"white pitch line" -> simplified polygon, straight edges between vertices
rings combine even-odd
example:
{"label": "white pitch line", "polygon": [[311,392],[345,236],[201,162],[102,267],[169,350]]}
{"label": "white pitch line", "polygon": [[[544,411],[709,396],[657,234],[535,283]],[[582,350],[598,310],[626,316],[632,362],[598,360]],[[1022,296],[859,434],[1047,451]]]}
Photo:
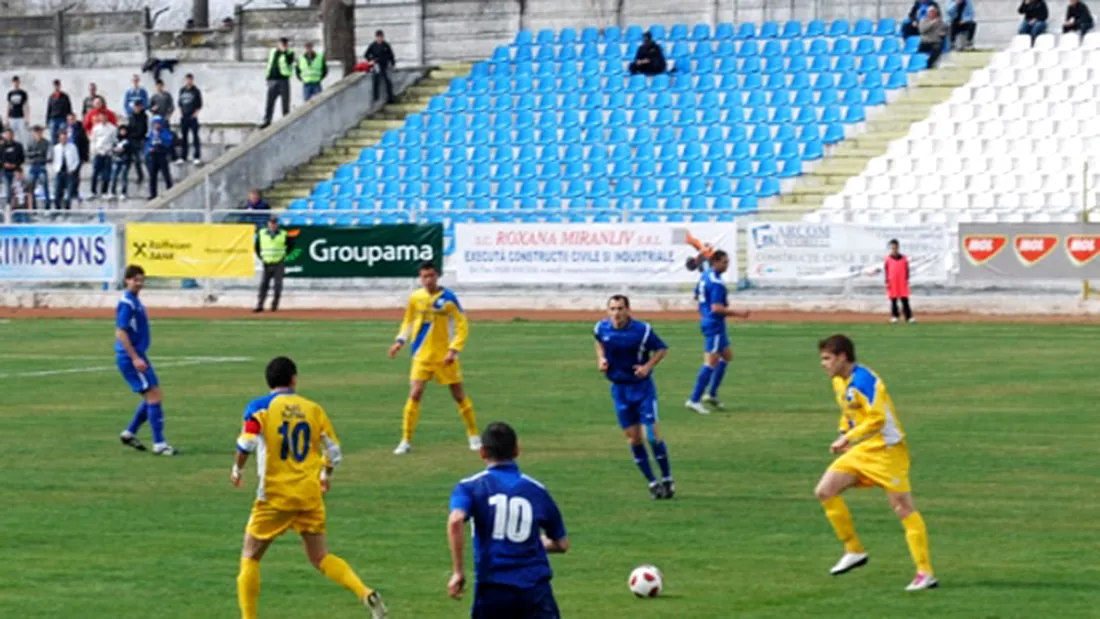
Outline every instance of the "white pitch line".
{"label": "white pitch line", "polygon": [[[36,377],[99,372],[103,371],[116,370],[118,366],[113,365],[109,366],[96,366],[25,372],[5,373],[0,373],[0,379],[9,378]],[[196,357],[183,360],[166,362],[158,364],[154,364],[154,368],[195,366],[207,363],[234,363],[252,361],[250,357]]]}

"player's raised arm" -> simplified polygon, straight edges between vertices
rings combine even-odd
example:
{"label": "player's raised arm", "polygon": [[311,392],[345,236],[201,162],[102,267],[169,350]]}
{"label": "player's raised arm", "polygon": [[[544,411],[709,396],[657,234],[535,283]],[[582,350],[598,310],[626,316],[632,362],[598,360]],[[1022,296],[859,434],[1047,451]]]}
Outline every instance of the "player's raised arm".
{"label": "player's raised arm", "polygon": [[410,296],[407,305],[406,311],[394,343],[389,350],[389,354],[390,358],[394,358],[411,335],[411,331],[415,317],[415,305],[412,297]]}

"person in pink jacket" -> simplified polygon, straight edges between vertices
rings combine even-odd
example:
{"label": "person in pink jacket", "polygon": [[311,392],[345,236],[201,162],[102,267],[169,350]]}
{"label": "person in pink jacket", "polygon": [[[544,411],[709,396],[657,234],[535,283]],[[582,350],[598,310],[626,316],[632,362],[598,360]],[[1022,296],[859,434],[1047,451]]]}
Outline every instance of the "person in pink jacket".
{"label": "person in pink jacket", "polygon": [[886,291],[891,303],[891,322],[896,324],[899,320],[899,300],[907,322],[914,324],[915,320],[909,302],[910,290],[909,283],[910,271],[908,257],[900,253],[900,247],[898,239],[894,239],[889,242],[888,246],[890,253],[886,258],[884,267]]}

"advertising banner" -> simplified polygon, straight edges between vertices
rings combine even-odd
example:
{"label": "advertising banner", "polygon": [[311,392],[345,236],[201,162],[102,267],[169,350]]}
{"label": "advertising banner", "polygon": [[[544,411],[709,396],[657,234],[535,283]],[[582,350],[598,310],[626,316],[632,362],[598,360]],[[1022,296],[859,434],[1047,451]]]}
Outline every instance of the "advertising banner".
{"label": "advertising banner", "polygon": [[975,224],[960,224],[959,235],[959,280],[1009,280],[1100,279],[1100,234],[1100,224],[1073,223],[1069,224]]}
{"label": "advertising banner", "polygon": [[290,229],[289,234],[295,238],[295,246],[286,259],[286,275],[290,277],[311,278],[391,278],[417,277],[420,263],[432,260],[441,271],[443,267],[443,224],[418,225],[414,224],[403,224],[353,228],[338,228],[315,226]]}
{"label": "advertising banner", "polygon": [[886,226],[796,222],[753,222],[748,225],[747,278],[755,280],[781,280],[801,283],[828,282],[844,279],[883,282],[883,267],[889,240],[898,239],[903,253],[909,257],[912,283],[941,283],[946,281],[948,272],[949,241],[943,225]]}
{"label": "advertising banner", "polygon": [[255,227],[248,224],[158,224],[130,223],[125,226],[127,264],[141,265],[150,277],[252,277],[255,273],[254,242]]}
{"label": "advertising banner", "polygon": [[0,226],[0,280],[13,281],[45,281],[54,282],[77,281],[113,281],[117,270],[117,250],[116,231],[114,225],[18,225],[14,226]]}
{"label": "advertising banner", "polygon": [[729,252],[731,260],[730,272],[736,273],[736,224],[698,223],[694,224],[643,223],[553,224],[547,223],[527,224],[494,223],[490,224],[455,224],[456,249],[452,257],[452,265],[460,282],[508,283],[636,284],[649,283],[695,283],[700,275],[685,268],[685,261],[698,253],[697,245],[707,243]]}

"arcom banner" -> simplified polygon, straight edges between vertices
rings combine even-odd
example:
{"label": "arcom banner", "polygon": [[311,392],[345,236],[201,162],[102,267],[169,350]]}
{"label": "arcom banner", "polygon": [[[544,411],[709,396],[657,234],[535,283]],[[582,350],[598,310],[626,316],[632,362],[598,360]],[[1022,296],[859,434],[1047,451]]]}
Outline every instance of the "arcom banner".
{"label": "arcom banner", "polygon": [[902,253],[909,257],[912,282],[917,283],[941,283],[947,280],[950,247],[945,227],[940,225],[887,226],[797,222],[754,222],[748,226],[748,279],[782,281],[801,284],[828,283],[840,280],[850,280],[882,283],[884,276],[884,263],[889,240],[899,240]]}
{"label": "arcom banner", "polygon": [[1069,224],[974,224],[960,224],[959,235],[959,279],[973,281],[1008,280],[1100,279],[1100,234],[1100,224],[1073,223]]}
{"label": "arcom banner", "polygon": [[736,224],[698,223],[694,224],[639,223],[560,224],[455,224],[456,250],[452,257],[452,264],[460,282],[504,283],[637,284],[660,283],[695,283],[700,275],[685,268],[685,260],[699,253],[697,246],[706,243],[727,251],[731,259],[730,272],[736,273]]}
{"label": "arcom banner", "polygon": [[421,262],[432,261],[442,270],[443,250],[443,228],[441,224],[420,225],[414,224],[403,224],[357,228],[305,227],[290,229],[289,234],[295,237],[295,246],[285,261],[287,276],[305,278],[393,278],[416,277]]}
{"label": "arcom banner", "polygon": [[255,227],[248,224],[159,224],[131,223],[126,225],[127,264],[141,265],[148,276],[193,278],[204,277],[252,277],[255,273],[254,242]]}
{"label": "arcom banner", "polygon": [[117,246],[115,225],[17,225],[13,226],[0,226],[0,281],[45,281],[54,282],[99,281],[108,282],[114,280],[117,270]]}

